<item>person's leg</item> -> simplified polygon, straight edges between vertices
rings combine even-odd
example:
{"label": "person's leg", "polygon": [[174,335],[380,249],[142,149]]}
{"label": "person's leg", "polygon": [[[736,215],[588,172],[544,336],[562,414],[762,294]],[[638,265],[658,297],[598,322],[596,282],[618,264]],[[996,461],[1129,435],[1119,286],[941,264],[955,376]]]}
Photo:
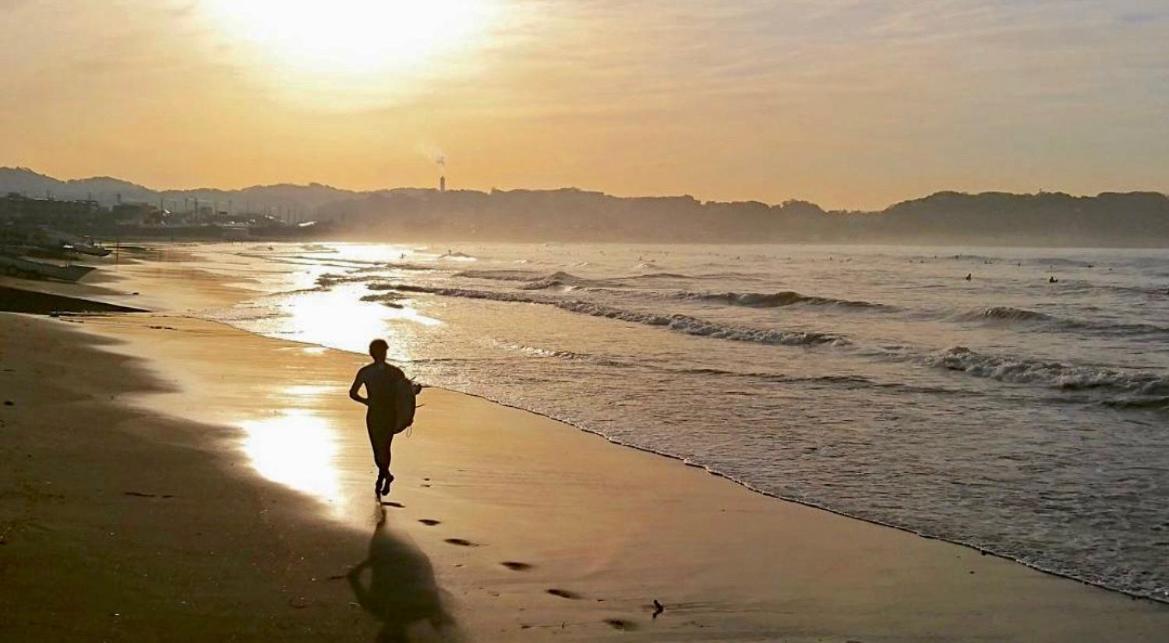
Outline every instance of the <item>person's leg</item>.
{"label": "person's leg", "polygon": [[389,492],[390,485],[394,479],[394,475],[390,472],[391,454],[391,450],[393,437],[393,433],[387,431],[387,434],[383,441],[379,462],[379,477],[382,481],[381,491],[382,495],[387,495]]}
{"label": "person's leg", "polygon": [[372,414],[367,413],[367,431],[370,442],[373,455],[378,471],[378,477],[375,483],[375,494],[384,496],[385,478],[388,473],[388,462],[383,462],[383,449],[380,447],[383,441],[379,433],[379,423],[376,417],[372,417]]}
{"label": "person's leg", "polygon": [[[391,451],[392,447],[392,443],[394,435],[391,433],[385,438],[384,449],[384,459],[386,471],[388,475],[390,470],[392,455]],[[390,474],[390,480],[394,477]]]}

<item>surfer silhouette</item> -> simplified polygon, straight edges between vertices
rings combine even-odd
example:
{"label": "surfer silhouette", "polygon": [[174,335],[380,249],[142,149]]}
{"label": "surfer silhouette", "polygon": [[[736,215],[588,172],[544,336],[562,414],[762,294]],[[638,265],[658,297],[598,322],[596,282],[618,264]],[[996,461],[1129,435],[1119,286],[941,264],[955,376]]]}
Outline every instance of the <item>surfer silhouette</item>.
{"label": "surfer silhouette", "polygon": [[[392,437],[413,422],[414,404],[413,395],[417,393],[419,387],[411,382],[400,369],[386,362],[388,345],[383,339],[374,339],[369,346],[369,353],[373,361],[358,371],[349,392],[349,397],[367,407],[366,425],[378,473],[374,492],[379,496],[387,495],[394,477],[390,472]],[[359,393],[363,385],[366,393],[364,397]]]}

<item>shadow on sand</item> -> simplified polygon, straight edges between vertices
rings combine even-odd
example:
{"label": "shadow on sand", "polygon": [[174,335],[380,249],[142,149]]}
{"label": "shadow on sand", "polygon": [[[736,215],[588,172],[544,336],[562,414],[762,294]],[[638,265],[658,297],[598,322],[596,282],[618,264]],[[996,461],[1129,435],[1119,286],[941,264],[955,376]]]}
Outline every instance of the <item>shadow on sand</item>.
{"label": "shadow on sand", "polygon": [[[379,508],[379,519],[370,540],[367,558],[351,570],[347,577],[356,598],[363,609],[382,622],[383,626],[375,640],[380,643],[393,643],[413,641],[456,640],[460,638],[455,621],[443,606],[441,592],[436,582],[432,566],[426,556],[414,545],[394,537],[389,533],[384,506]],[[363,576],[366,569],[370,572],[368,585],[363,585]]]}

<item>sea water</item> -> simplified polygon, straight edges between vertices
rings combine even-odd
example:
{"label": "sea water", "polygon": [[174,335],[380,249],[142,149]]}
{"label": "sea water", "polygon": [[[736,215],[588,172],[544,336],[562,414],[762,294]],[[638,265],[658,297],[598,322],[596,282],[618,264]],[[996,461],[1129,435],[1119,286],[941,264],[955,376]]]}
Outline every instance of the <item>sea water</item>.
{"label": "sea water", "polygon": [[1136,594],[1169,601],[1169,252],[1154,250],[551,244],[416,245],[322,243],[199,247],[207,266],[251,279],[262,292],[247,302],[209,315],[252,332],[359,352],[377,335],[390,340],[391,358],[419,381],[482,396],[547,415],[618,442],[683,459],[761,492],[980,548],[1035,567]]}

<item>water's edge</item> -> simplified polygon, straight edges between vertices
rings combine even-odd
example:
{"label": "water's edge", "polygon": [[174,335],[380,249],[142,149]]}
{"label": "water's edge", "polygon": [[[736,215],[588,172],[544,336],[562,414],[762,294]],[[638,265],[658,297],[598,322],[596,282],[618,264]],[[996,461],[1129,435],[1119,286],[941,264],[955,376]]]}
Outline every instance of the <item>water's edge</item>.
{"label": "water's edge", "polygon": [[[665,451],[648,448],[613,438],[603,433],[552,415],[497,399],[487,395],[475,393],[448,386],[426,386],[487,401],[491,403],[533,414],[582,432],[599,437],[614,445],[680,462],[686,466],[702,469],[711,475],[728,481],[748,491],[770,498],[828,512],[842,517],[904,532],[926,539],[945,542],[1018,564],[1042,573],[1138,599],[1169,605],[1169,599],[1163,599],[1153,595],[1129,590],[1102,582],[1078,576],[1073,573],[1051,569],[971,543],[935,535],[900,525],[840,511],[819,503],[774,493],[759,488],[746,481],[727,474],[714,468]],[[195,314],[179,313],[175,316],[197,319],[220,325],[263,338],[303,345],[348,355],[365,355],[358,351],[348,351],[316,343],[289,338],[266,335],[220,320]]]}

